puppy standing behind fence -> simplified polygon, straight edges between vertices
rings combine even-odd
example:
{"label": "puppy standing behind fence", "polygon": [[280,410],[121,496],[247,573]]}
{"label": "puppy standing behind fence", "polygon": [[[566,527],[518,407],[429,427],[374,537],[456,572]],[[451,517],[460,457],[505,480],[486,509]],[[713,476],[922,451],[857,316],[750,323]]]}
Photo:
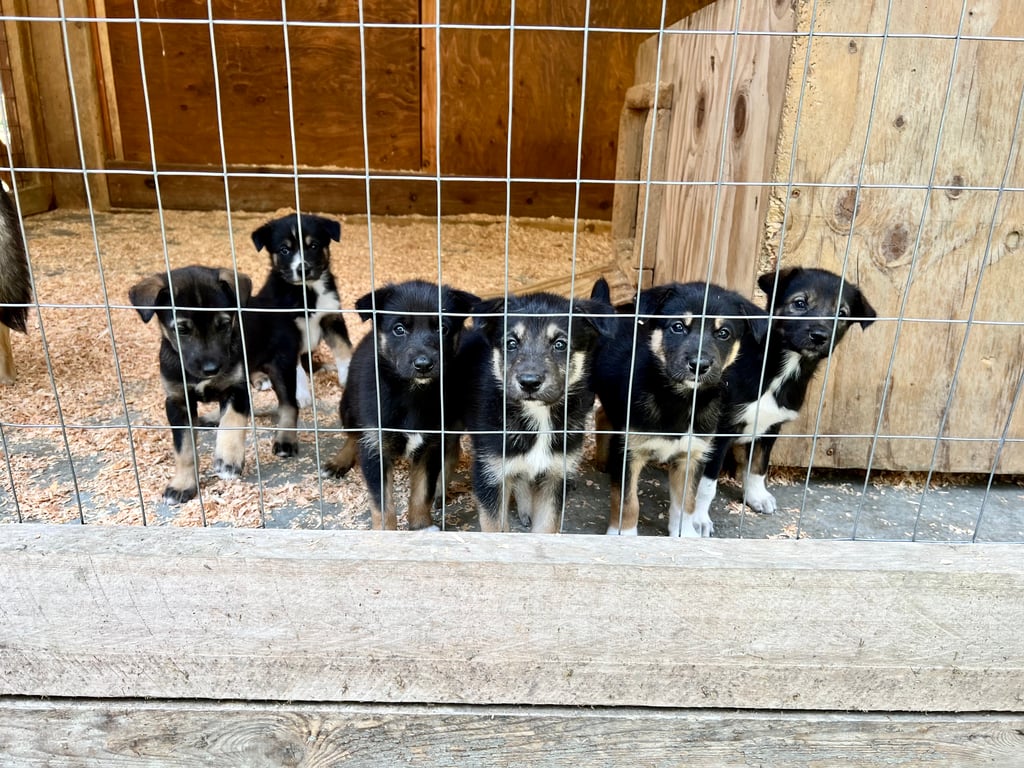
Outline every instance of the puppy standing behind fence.
{"label": "puppy standing behind fence", "polygon": [[30,275],[20,222],[14,202],[4,189],[0,189],[0,384],[8,385],[15,383],[16,373],[10,339],[10,329],[25,333],[28,310],[28,304],[32,299]]}
{"label": "puppy standing behind fence", "polygon": [[[637,300],[635,321],[616,320],[615,340],[599,347],[591,379],[605,416],[598,424],[600,440],[608,442],[606,471],[610,474],[611,500],[608,534],[636,535],[639,515],[638,481],[641,470],[649,463],[669,464],[669,536],[710,536],[711,519],[695,514],[694,498],[700,466],[710,450],[722,400],[721,381],[726,370],[736,362],[742,337],[751,335],[756,342],[764,339],[767,324],[762,310],[732,291],[701,283],[674,283],[643,290]],[[591,294],[596,298],[606,298],[608,285],[600,279]]]}
{"label": "puppy standing behind fence", "polygon": [[296,370],[298,405],[308,406],[312,400],[308,379],[312,369],[311,354],[322,338],[328,345],[334,357],[339,384],[345,386],[352,347],[341,310],[341,301],[330,265],[330,241],[340,242],[341,226],[338,221],[319,216],[291,214],[268,222],[251,233],[257,251],[266,249],[270,258],[271,269],[263,286],[252,299],[253,306],[291,311],[278,314],[280,323],[294,323],[300,335],[300,353]]}
{"label": "puppy standing behind fence", "polygon": [[745,338],[738,361],[726,374],[725,400],[713,449],[705,465],[697,494],[698,515],[707,515],[717,491],[717,479],[731,451],[735,454],[736,469],[742,479],[744,500],[755,511],[770,514],[776,510],[776,501],[765,485],[771,451],[783,424],[796,418],[804,402],[808,386],[821,361],[827,358],[855,321],[866,329],[877,315],[857,286],[826,270],[795,267],[780,270],[777,285],[774,272],[763,275],[758,280],[759,287],[767,294],[773,318],[770,332],[764,344]]}
{"label": "puppy standing behind fence", "polygon": [[555,533],[559,527],[558,511],[567,475],[575,471],[581,457],[586,419],[593,407],[594,395],[588,386],[590,360],[600,338],[611,334],[612,306],[594,301],[568,299],[546,292],[491,300],[474,308],[476,330],[467,338],[459,355],[457,379],[468,387],[461,417],[473,442],[473,483],[482,531],[509,531],[508,506],[513,493],[521,522],[534,532]]}
{"label": "puppy standing behind fence", "polygon": [[157,316],[162,336],[159,356],[161,380],[166,394],[166,415],[172,428],[175,456],[175,472],[164,493],[164,499],[171,503],[182,503],[194,497],[198,491],[195,448],[198,402],[219,401],[221,412],[216,442],[214,472],[224,480],[238,478],[243,471],[245,456],[245,433],[250,413],[249,387],[243,362],[242,337],[238,310],[249,298],[252,283],[246,275],[225,269],[191,266],[164,273],[155,274],[130,287],[129,296],[144,323]]}
{"label": "puppy standing behind fence", "polygon": [[444,450],[449,460],[457,455],[457,440],[454,433],[442,443],[442,429],[450,428],[455,405],[443,401],[442,377],[447,388],[453,384],[447,372],[453,362],[466,318],[478,297],[446,286],[416,280],[382,287],[361,297],[355,304],[363,320],[373,320],[374,332],[364,337],[353,354],[347,385],[340,403],[341,422],[347,431],[345,443],[324,466],[324,475],[344,476],[358,460],[370,497],[373,528],[397,529],[397,515],[393,495],[394,461],[404,456],[410,462],[410,494],[407,513],[409,529],[435,529],[431,515]]}

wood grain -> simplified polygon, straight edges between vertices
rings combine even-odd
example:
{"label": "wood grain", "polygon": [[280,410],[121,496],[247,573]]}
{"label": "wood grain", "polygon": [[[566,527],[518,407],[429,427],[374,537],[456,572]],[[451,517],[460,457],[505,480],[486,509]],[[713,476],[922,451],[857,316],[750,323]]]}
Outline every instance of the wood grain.
{"label": "wood grain", "polygon": [[349,767],[470,765],[558,768],[570,763],[591,767],[632,765],[725,768],[769,765],[773,768],[816,768],[823,765],[874,768],[881,759],[910,768],[971,768],[994,765],[1017,768],[1024,748],[1022,716],[951,716],[747,713],[701,711],[480,708],[181,703],[177,702],[94,702],[72,703],[0,700],[0,739],[8,759],[25,768],[73,764],[80,767],[168,768],[204,765],[245,768],[344,764]]}
{"label": "wood grain", "polygon": [[6,584],[0,629],[0,695],[264,700],[277,701],[752,708],[780,710],[1021,711],[1024,688],[1024,646],[1018,630],[1024,620],[1024,569],[1017,545],[887,545],[883,543],[631,540],[591,536],[393,535],[351,531],[322,532],[101,528],[17,525],[0,529],[0,583]]}
{"label": "wood grain", "polygon": [[[862,288],[883,319],[864,333],[853,331],[837,353],[828,378],[821,421],[815,421],[822,377],[802,418],[786,429],[793,434],[824,434],[812,458],[809,439],[781,440],[774,459],[794,465],[866,467],[874,441],[831,436],[881,433],[871,460],[876,469],[987,473],[993,468],[1000,435],[1010,425],[998,472],[1024,472],[1024,412],[1009,413],[1024,355],[1024,307],[1019,300],[1024,196],[969,188],[1001,186],[1021,184],[1024,162],[1013,134],[1024,77],[1024,61],[1010,42],[896,37],[887,43],[879,72],[880,40],[859,35],[883,29],[887,2],[819,3],[807,77],[805,102],[797,125],[796,105],[803,82],[807,35],[796,38],[775,175],[778,185],[767,222],[770,249],[761,267],[798,264],[842,271]],[[893,4],[891,18],[900,31],[956,33],[963,4],[954,0],[927,4],[902,1]],[[964,16],[964,35],[1020,35],[1024,29],[1024,18],[1017,3],[985,0]],[[974,325],[965,339],[965,325],[977,292],[974,320],[1018,323],[1014,325]],[[891,187],[856,190],[857,180]],[[785,198],[791,160],[794,164],[791,196]],[[933,192],[902,186],[934,183]],[[806,34],[810,21],[802,15],[799,29]],[[964,354],[959,377],[953,378],[962,349]],[[897,335],[896,316],[906,318]],[[944,99],[952,75],[948,106]]]}

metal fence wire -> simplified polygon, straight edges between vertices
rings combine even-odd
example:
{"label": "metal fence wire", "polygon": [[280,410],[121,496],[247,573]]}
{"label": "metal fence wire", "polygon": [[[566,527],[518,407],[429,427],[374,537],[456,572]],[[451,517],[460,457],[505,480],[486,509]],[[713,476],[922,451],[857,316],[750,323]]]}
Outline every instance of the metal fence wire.
{"label": "metal fence wire", "polygon": [[[0,522],[330,528],[379,526],[368,484],[392,493],[400,529],[425,523],[413,500],[430,482],[417,450],[437,443],[442,477],[426,521],[445,531],[479,530],[483,475],[517,499],[508,520],[513,532],[535,528],[546,498],[528,490],[547,484],[559,533],[666,535],[684,505],[708,503],[715,537],[1024,542],[1024,421],[1019,406],[1024,379],[1021,224],[1021,116],[1024,104],[1024,15],[1008,0],[873,3],[844,10],[838,0],[665,2],[625,10],[594,2],[558,13],[540,3],[358,3],[329,11],[304,2],[235,4],[133,0],[2,4],[5,178],[20,214],[1,227],[3,302],[27,310],[27,333],[10,336],[17,380],[0,388]],[[697,357],[709,355],[722,324],[749,322],[747,310],[711,310],[718,283],[761,308],[768,349],[787,327],[787,307],[820,299],[830,354],[817,364],[797,416],[780,396],[731,401],[737,384],[678,387],[663,429],[635,426],[661,407],[625,369],[671,364],[659,350],[671,334],[697,332]],[[591,368],[628,328],[631,350],[608,375],[624,374],[625,436],[584,401],[586,419],[573,426],[571,399],[524,407],[527,425],[567,445],[581,438],[579,456],[521,449],[510,403],[482,399],[480,381],[513,381],[511,345],[529,347],[532,317],[547,344],[563,319],[569,335],[596,326],[586,359]],[[293,424],[256,362],[282,342],[271,328],[294,322],[315,341],[327,311],[340,311],[354,346],[368,345],[374,393],[359,392],[371,425],[339,420],[347,355],[320,341],[309,377],[290,365],[300,408]],[[264,285],[280,243],[253,237],[262,225],[309,211],[340,224],[340,241],[322,237],[304,217],[293,234],[327,245],[341,306],[299,290],[299,304],[246,304]],[[672,458],[715,443],[700,422],[715,408],[783,422],[765,481],[754,449],[736,454],[738,480],[723,472],[712,499],[700,463]],[[432,320],[443,398],[437,424],[395,421],[408,405],[392,388],[397,340]],[[225,406],[180,375],[199,326],[250,330],[227,366],[238,366],[240,398]],[[779,302],[792,267],[826,268],[846,292],[860,288],[868,306],[830,302],[821,283]],[[189,264],[213,267],[231,299],[198,316],[176,291],[190,286]],[[397,445],[393,490],[384,463],[330,472],[347,440],[354,446]],[[601,467],[601,443],[621,436],[627,455],[648,457],[637,486],[638,523],[629,524],[628,462]],[[797,352],[781,378],[771,355],[746,351],[747,389],[761,393],[795,375]],[[699,282],[703,305],[663,319],[657,286]],[[593,389],[573,346],[549,346],[545,360],[583,392]],[[458,350],[490,325],[496,342],[484,368],[458,367]],[[398,307],[378,288],[423,280],[431,306]],[[24,242],[33,299],[27,305],[8,294],[18,242]],[[530,484],[503,472],[547,462],[552,478]],[[602,275],[621,311],[585,303]],[[517,310],[516,298],[542,291],[578,302],[529,306]],[[496,444],[472,439],[470,424],[499,418]],[[309,250],[292,265],[299,277],[324,286]],[[176,396],[187,428],[174,438],[165,399]],[[629,121],[637,123],[633,172],[624,172]],[[161,278],[145,305],[133,288]],[[463,306],[438,285],[472,295]],[[175,352],[160,364],[161,339]]]}

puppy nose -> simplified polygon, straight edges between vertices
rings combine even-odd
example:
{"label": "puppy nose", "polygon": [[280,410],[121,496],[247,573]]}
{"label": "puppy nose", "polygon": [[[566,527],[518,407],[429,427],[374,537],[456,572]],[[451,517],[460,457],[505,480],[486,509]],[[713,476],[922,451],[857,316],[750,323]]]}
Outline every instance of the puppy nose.
{"label": "puppy nose", "polygon": [[434,361],[425,355],[421,355],[413,360],[413,366],[418,373],[424,374],[428,373],[433,369],[435,364]]}
{"label": "puppy nose", "polygon": [[212,376],[218,373],[221,367],[219,363],[215,361],[204,361],[201,365],[201,370],[204,376]]}
{"label": "puppy nose", "polygon": [[705,357],[690,360],[688,364],[690,371],[696,376],[702,375],[712,368],[713,363],[709,358]]}
{"label": "puppy nose", "polygon": [[828,332],[820,329],[816,329],[809,331],[809,339],[815,344],[820,346],[825,344],[829,341],[830,335]]}
{"label": "puppy nose", "polygon": [[517,376],[517,381],[524,392],[531,393],[535,393],[541,386],[543,382],[543,378],[539,374],[533,373],[524,373]]}

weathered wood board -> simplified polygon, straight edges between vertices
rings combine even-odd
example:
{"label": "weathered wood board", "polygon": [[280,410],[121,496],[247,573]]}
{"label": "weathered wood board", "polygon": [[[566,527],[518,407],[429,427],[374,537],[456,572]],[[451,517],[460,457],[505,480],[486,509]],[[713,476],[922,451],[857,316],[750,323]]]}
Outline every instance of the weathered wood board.
{"label": "weathered wood board", "polygon": [[260,531],[17,526],[0,529],[0,583],[5,584],[0,613],[0,696],[528,705],[914,712],[1020,712],[1024,706],[1024,563],[1019,545],[930,545],[810,541],[624,539],[592,536],[421,535],[344,531]]}
{"label": "weathered wood board", "polygon": [[0,741],[6,759],[21,768],[73,765],[77,768],[191,768],[204,765],[273,768],[284,766],[344,765],[348,768],[380,768],[384,766],[447,766],[557,768],[570,764],[593,768],[635,765],[649,767],[744,768],[763,765],[775,768],[816,768],[841,765],[845,768],[873,768],[886,763],[912,768],[984,767],[1017,768],[1022,765],[1024,717],[1017,715],[934,716],[878,714],[761,713],[683,710],[600,709],[350,705],[258,704],[183,702],[50,702],[0,700]]}
{"label": "weathered wood board", "polygon": [[[1011,0],[892,2],[888,31],[939,36],[882,38],[889,2],[818,1],[808,56],[811,3],[801,2],[774,175],[778,183],[767,220],[768,245],[760,267],[802,265],[842,271],[863,289],[881,317],[867,332],[852,331],[835,356],[827,378],[820,421],[816,420],[823,374],[802,417],[783,434],[822,434],[812,458],[809,438],[780,439],[774,458],[780,463],[834,467],[867,467],[878,469],[1024,473],[1024,409],[1010,410],[1022,378],[1024,305],[1019,296],[1024,273],[1024,197],[1019,191],[997,192],[1000,187],[1020,188],[1024,182],[1023,132],[1015,129],[1024,86],[1024,59],[1019,38],[1024,35],[1024,6]],[[1010,439],[995,462],[1003,434]]]}
{"label": "weathered wood board", "polygon": [[[652,173],[651,182],[666,182],[658,210],[645,212],[637,206],[637,239],[646,223],[651,246],[643,255],[646,267],[653,267],[653,282],[709,280],[749,293],[755,284],[757,255],[768,205],[777,138],[796,15],[789,2],[745,2],[720,0],[673,25],[660,41],[661,65],[658,69],[659,37],[648,38],[637,55],[636,83],[667,82],[675,87],[662,174]],[[661,168],[661,159],[651,167]],[[646,182],[646,167],[640,177]]]}

